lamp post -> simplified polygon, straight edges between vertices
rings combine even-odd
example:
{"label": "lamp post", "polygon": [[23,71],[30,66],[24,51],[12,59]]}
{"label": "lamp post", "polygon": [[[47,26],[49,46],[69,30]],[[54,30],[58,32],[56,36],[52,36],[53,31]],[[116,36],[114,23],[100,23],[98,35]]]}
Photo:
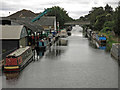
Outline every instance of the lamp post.
{"label": "lamp post", "polygon": [[57,27],[59,33],[59,22],[57,22]]}

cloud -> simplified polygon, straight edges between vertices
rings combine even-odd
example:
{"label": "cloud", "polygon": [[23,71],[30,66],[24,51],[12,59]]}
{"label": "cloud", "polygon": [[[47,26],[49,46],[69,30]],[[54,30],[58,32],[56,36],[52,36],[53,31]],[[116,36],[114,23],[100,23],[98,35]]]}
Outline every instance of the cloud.
{"label": "cloud", "polygon": [[118,5],[119,0],[18,0],[20,1],[14,0],[0,0],[0,2],[2,5],[2,7],[0,7],[0,10],[2,14],[0,14],[0,16],[5,16],[9,15],[9,12],[11,12],[11,14],[22,9],[27,9],[32,11],[36,13],[42,12],[44,9],[45,8],[49,8],[53,6],[59,6],[63,8],[68,12],[71,17],[76,19],[79,18],[79,17],[89,13],[89,11],[93,8],[91,7],[96,7],[103,6],[103,8],[106,4],[110,4],[113,8],[116,8]]}
{"label": "cloud", "polygon": [[89,4],[90,2],[90,0],[67,0],[66,3],[69,4],[69,3],[72,4]]}
{"label": "cloud", "polygon": [[12,7],[12,6],[4,2],[2,3],[2,7],[0,7],[0,10],[7,11],[12,10],[16,10],[16,7]]}
{"label": "cloud", "polygon": [[72,11],[74,12],[70,12],[69,15],[71,17],[76,17],[76,19],[80,18],[80,16],[83,16],[88,14],[90,12],[88,11]]}
{"label": "cloud", "polygon": [[104,2],[107,4],[118,5],[118,2]]}
{"label": "cloud", "polygon": [[89,11],[73,11],[75,12],[71,12],[78,15],[85,14],[89,13]]}

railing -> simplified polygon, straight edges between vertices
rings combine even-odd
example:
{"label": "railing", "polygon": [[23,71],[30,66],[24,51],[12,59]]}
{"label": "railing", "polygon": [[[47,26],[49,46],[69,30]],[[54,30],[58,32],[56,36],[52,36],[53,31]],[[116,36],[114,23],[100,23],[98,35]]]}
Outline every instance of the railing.
{"label": "railing", "polygon": [[71,22],[67,22],[63,25],[89,25],[90,23],[90,21],[81,21],[79,22],[73,21]]}

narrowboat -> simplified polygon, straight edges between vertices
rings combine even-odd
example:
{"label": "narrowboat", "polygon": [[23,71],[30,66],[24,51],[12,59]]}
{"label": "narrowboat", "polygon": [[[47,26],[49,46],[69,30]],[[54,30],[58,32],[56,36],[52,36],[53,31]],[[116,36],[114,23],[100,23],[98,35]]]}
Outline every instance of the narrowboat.
{"label": "narrowboat", "polygon": [[38,43],[38,46],[40,50],[45,51],[48,45],[48,40],[42,40],[44,39],[40,40]]}
{"label": "narrowboat", "polygon": [[66,46],[68,45],[68,38],[62,37],[59,39],[59,45]]}
{"label": "narrowboat", "polygon": [[107,40],[105,36],[101,35],[96,35],[96,44],[97,48],[104,50],[106,49],[106,40]]}
{"label": "narrowboat", "polygon": [[68,37],[67,39],[68,35],[65,29],[63,31],[62,29],[60,33],[59,44],[62,45],[67,45],[68,41]]}
{"label": "narrowboat", "polygon": [[13,52],[6,56],[6,58],[4,62],[4,71],[19,71],[23,69],[31,60],[32,62],[33,56],[33,55],[31,47],[27,46],[25,47],[21,47]]}
{"label": "narrowboat", "polygon": [[20,72],[7,72],[5,73],[4,73],[6,77],[6,80],[18,79],[20,74]]}
{"label": "narrowboat", "polygon": [[71,36],[71,31],[67,31],[68,36]]}
{"label": "narrowboat", "polygon": [[68,35],[66,29],[64,29],[60,31],[60,37],[68,37]]}

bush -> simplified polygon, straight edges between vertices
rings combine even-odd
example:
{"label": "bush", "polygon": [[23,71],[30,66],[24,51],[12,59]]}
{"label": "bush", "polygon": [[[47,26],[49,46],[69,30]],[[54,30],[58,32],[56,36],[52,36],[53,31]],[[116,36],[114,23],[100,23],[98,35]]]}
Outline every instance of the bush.
{"label": "bush", "polygon": [[111,31],[113,30],[109,27],[105,27],[100,31],[104,33]]}
{"label": "bush", "polygon": [[105,22],[105,23],[103,27],[110,27],[112,29],[114,26],[114,21],[109,21]]}

